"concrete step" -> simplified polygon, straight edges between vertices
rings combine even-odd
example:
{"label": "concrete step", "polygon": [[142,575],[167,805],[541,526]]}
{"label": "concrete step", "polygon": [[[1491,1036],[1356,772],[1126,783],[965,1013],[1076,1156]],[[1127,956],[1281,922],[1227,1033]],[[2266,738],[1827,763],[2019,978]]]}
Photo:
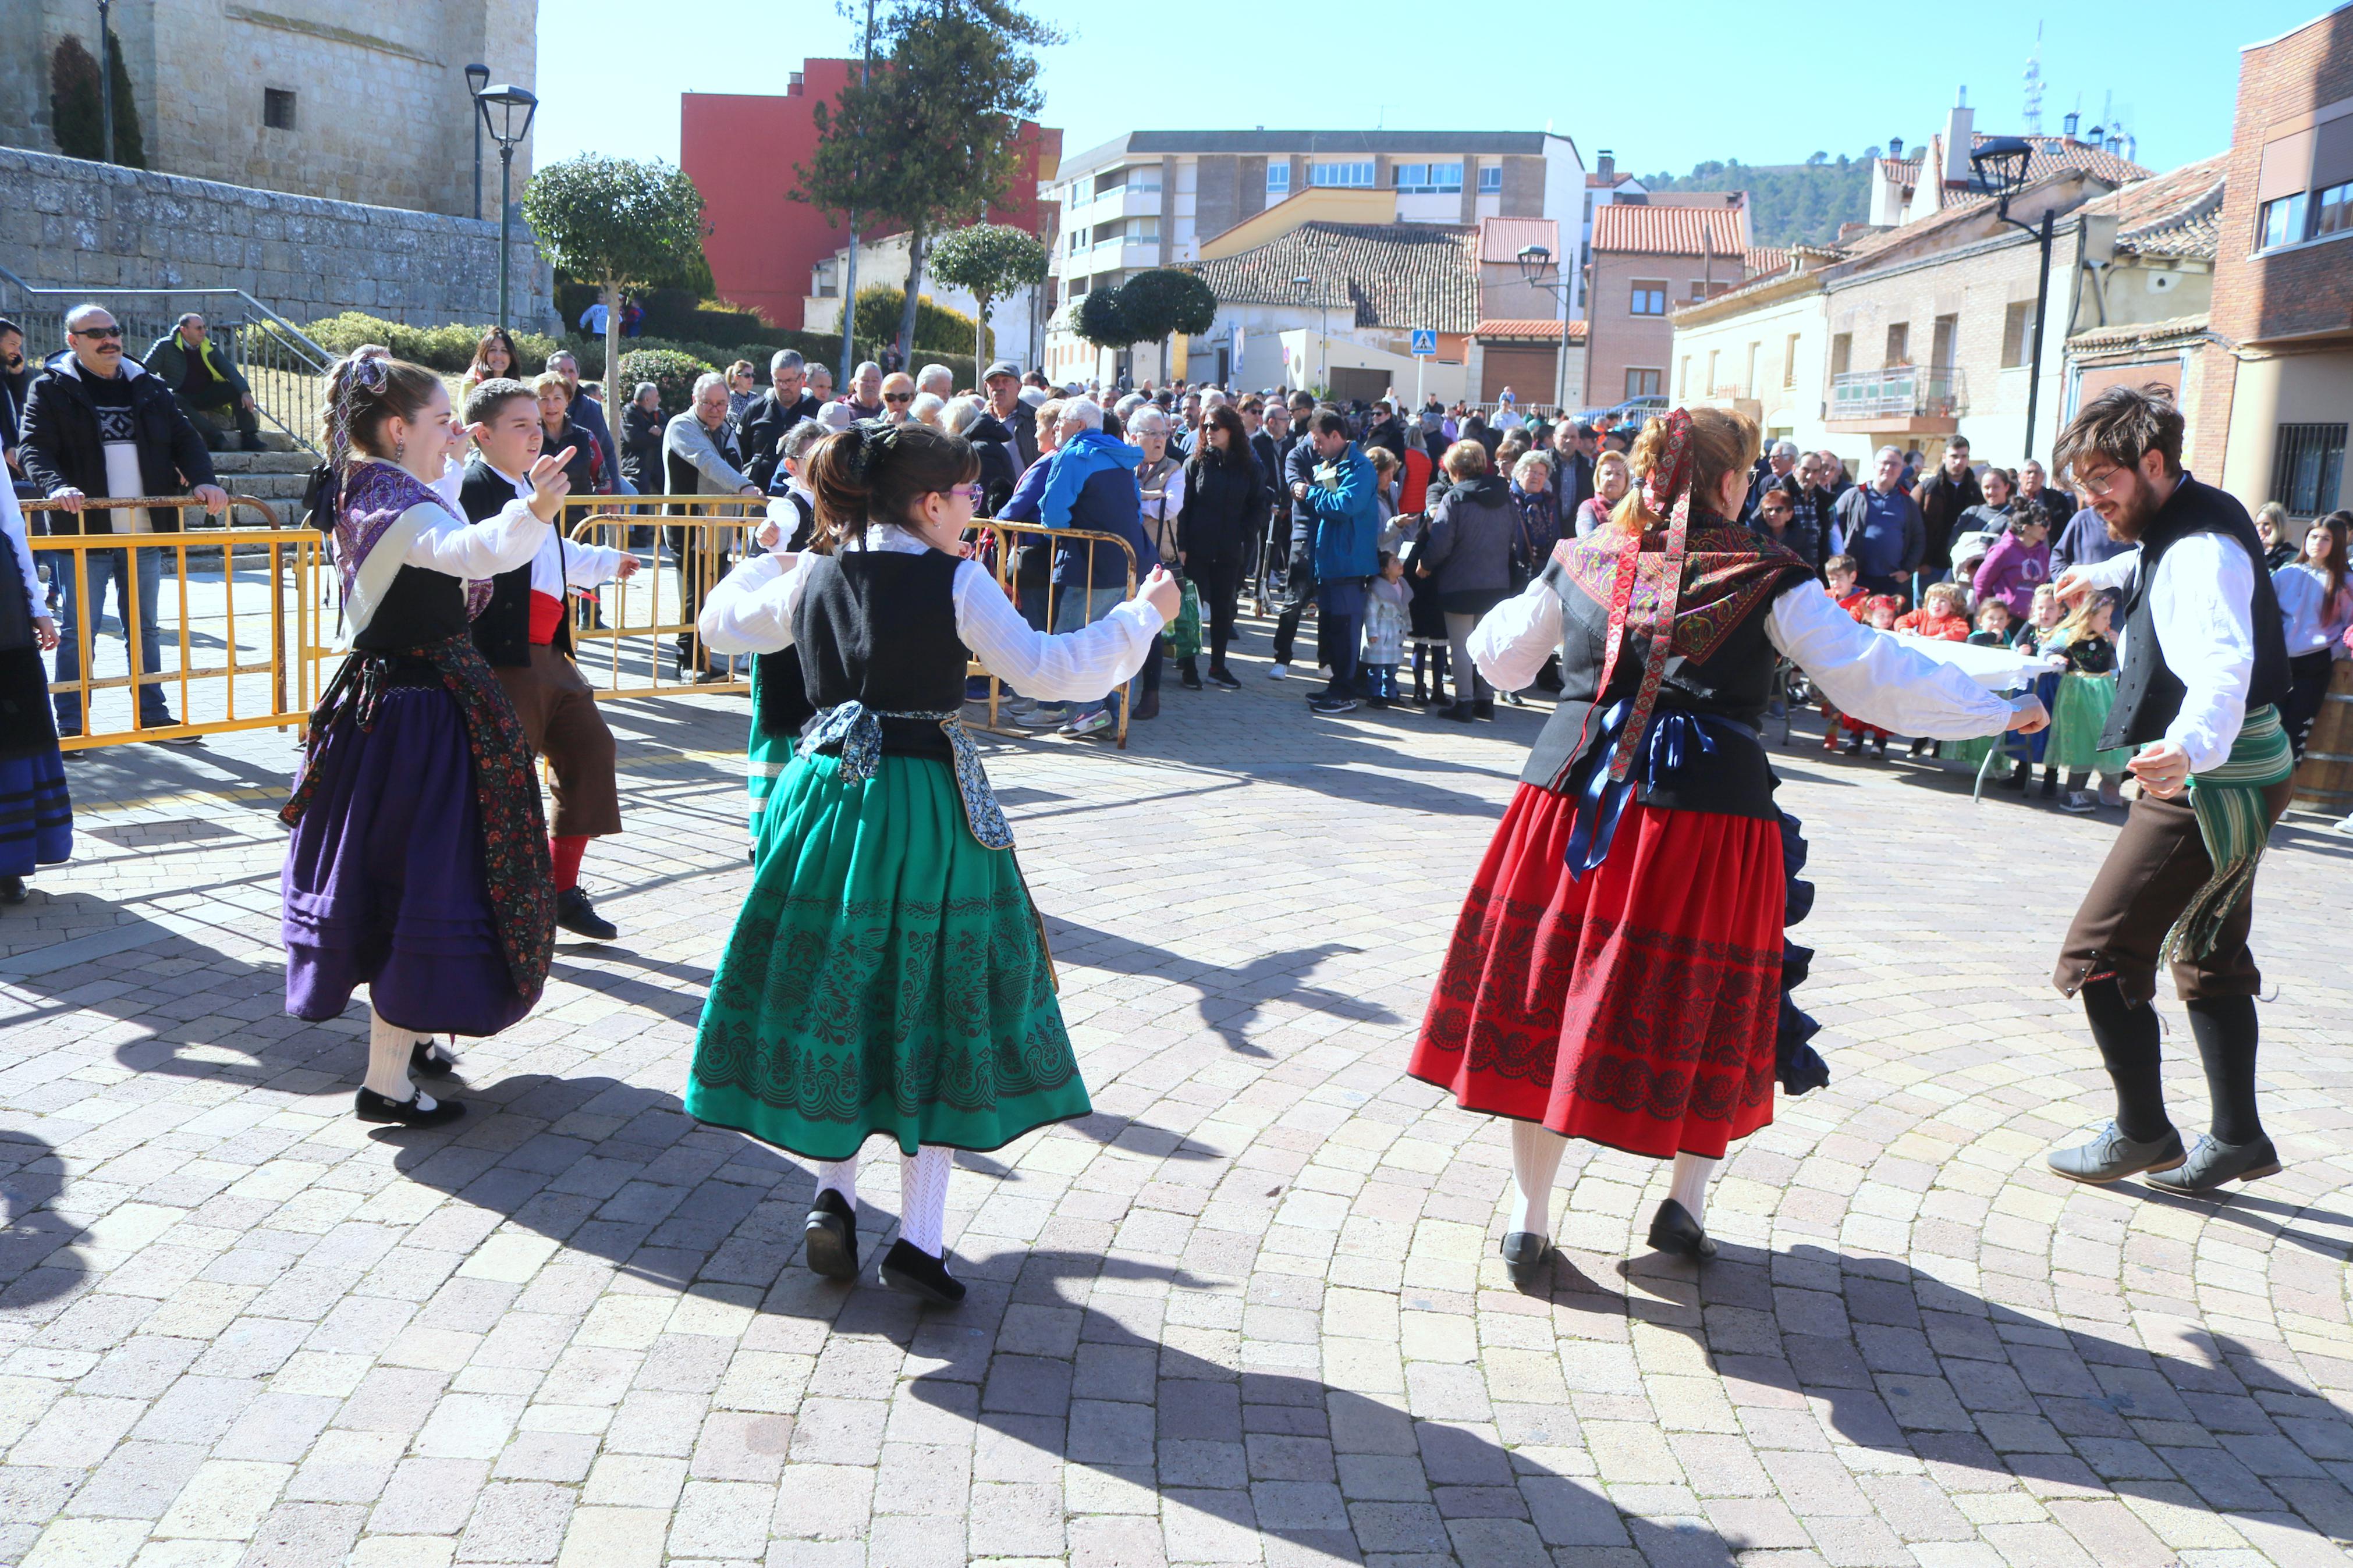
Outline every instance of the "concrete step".
{"label": "concrete step", "polygon": [[317,460],[308,452],[294,450],[273,450],[261,452],[216,452],[210,455],[216,474],[284,474],[307,475]]}

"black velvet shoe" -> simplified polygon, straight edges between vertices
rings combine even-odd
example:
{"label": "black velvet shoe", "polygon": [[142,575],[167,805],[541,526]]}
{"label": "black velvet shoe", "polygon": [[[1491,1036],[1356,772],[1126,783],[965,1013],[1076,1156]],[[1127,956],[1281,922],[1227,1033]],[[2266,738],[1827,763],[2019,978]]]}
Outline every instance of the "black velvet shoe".
{"label": "black velvet shoe", "polygon": [[1203,689],[1202,679],[1195,668],[1188,666],[1179,668],[1179,682],[1186,689],[1199,690]]}
{"label": "black velvet shoe", "polygon": [[810,1270],[829,1279],[854,1279],[859,1272],[855,1210],[838,1192],[828,1189],[818,1192],[805,1222],[805,1259]]}
{"label": "black velvet shoe", "polygon": [[1160,698],[1156,690],[1143,695],[1133,701],[1129,715],[1132,721],[1144,721],[1156,719],[1160,711]]}
{"label": "black velvet shoe", "polygon": [[951,1306],[960,1303],[965,1295],[965,1287],[948,1273],[943,1258],[935,1258],[902,1238],[896,1240],[881,1263],[879,1271],[883,1283],[893,1289],[916,1295],[936,1304]]}
{"label": "black velvet shoe", "polygon": [[1491,699],[1480,699],[1474,700],[1472,705],[1474,719],[1482,721],[1493,721],[1494,717],[1494,700]]}
{"label": "black velvet shoe", "polygon": [[2143,1179],[2151,1188],[2182,1196],[2210,1194],[2228,1181],[2248,1182],[2279,1173],[2284,1168],[2269,1138],[2260,1134],[2255,1139],[2242,1144],[2227,1144],[2203,1134],[2182,1163],[2167,1173],[2150,1173]]}
{"label": "black velvet shoe", "polygon": [[429,1038],[419,1038],[413,1043],[410,1067],[412,1074],[430,1078],[445,1078],[454,1075],[457,1066],[457,1058],[454,1053],[443,1054],[446,1049]]}
{"label": "black velvet shoe", "polygon": [[1208,681],[1224,689],[1230,690],[1240,689],[1240,682],[1228,670],[1222,668],[1213,667],[1208,673]]}
{"label": "black velvet shoe", "polygon": [[25,879],[19,876],[0,877],[0,905],[18,905],[26,901],[30,895]]}
{"label": "black velvet shoe", "polygon": [[556,901],[556,925],[565,931],[596,941],[611,941],[618,935],[617,927],[597,914],[585,890],[576,886],[558,892]]}
{"label": "black velvet shoe", "polygon": [[1502,1239],[1500,1250],[1509,1276],[1515,1286],[1525,1288],[1539,1285],[1546,1281],[1550,1244],[1547,1236],[1521,1232],[1506,1234]]}
{"label": "black velvet shoe", "polygon": [[464,1103],[453,1100],[438,1100],[427,1110],[419,1107],[427,1097],[418,1090],[405,1101],[396,1101],[363,1087],[355,1094],[355,1112],[362,1121],[404,1125],[416,1128],[436,1127],[464,1116]]}
{"label": "black velvet shoe", "polygon": [[1648,1235],[1649,1244],[1657,1250],[1698,1260],[1711,1259],[1717,1255],[1717,1246],[1680,1204],[1671,1198],[1663,1201],[1651,1224]]}
{"label": "black velvet shoe", "polygon": [[1474,711],[1472,704],[1466,702],[1457,702],[1437,710],[1438,715],[1446,720],[1467,724],[1473,721]]}

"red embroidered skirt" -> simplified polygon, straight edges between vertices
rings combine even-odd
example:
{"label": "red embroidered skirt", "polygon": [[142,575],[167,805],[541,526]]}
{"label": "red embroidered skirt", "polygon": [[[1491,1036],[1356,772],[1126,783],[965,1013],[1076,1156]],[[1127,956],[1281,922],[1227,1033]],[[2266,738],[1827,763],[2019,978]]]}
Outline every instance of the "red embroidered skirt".
{"label": "red embroidered skirt", "polygon": [[1779,826],[1769,820],[1627,805],[1607,859],[1580,880],[1571,880],[1563,861],[1575,799],[1524,784],[1511,803],[1465,901],[1409,1068],[1414,1077],[1451,1090],[1464,1108],[1537,1122],[1567,1135],[1662,1159],[1682,1151],[1711,1156],[1771,1120],[1788,881]]}

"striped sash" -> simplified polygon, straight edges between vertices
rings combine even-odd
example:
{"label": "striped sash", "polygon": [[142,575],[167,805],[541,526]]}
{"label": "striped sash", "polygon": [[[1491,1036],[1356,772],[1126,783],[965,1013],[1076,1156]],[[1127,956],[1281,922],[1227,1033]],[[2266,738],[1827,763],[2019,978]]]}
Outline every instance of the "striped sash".
{"label": "striped sash", "polygon": [[2250,889],[2272,826],[2263,798],[2266,788],[2293,776],[2293,752],[2275,707],[2264,705],[2249,711],[2226,762],[2210,772],[2194,774],[2189,780],[2189,801],[2213,869],[2209,880],[2198,890],[2167,934],[2160,956],[2170,963],[2183,953],[2200,958],[2211,953],[2225,921]]}

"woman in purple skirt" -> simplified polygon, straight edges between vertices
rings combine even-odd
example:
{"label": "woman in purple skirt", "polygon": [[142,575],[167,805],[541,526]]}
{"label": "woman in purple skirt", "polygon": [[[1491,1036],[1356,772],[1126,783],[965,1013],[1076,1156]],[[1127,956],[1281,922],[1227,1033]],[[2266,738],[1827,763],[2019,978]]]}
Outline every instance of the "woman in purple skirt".
{"label": "woman in purple skirt", "polygon": [[411,1068],[438,1077],[454,1065],[420,1036],[494,1034],[522,1019],[538,999],[552,962],[554,900],[538,784],[517,714],[469,636],[469,621],[488,601],[491,577],[532,560],[565,498],[569,451],[543,457],[530,471],[533,495],[476,524],[434,489],[451,442],[451,403],[437,374],[415,365],[375,355],[341,361],[330,379],[329,456],[340,481],[333,535],[353,648],[311,718],[307,754],[281,817],[292,829],[282,875],[282,936],[288,952],[287,1011],[314,1022],[340,1016],[359,984],[368,987],[371,1033],[367,1073],[355,1102],[362,1121],[428,1126],[456,1118],[464,1108],[412,1086]]}

